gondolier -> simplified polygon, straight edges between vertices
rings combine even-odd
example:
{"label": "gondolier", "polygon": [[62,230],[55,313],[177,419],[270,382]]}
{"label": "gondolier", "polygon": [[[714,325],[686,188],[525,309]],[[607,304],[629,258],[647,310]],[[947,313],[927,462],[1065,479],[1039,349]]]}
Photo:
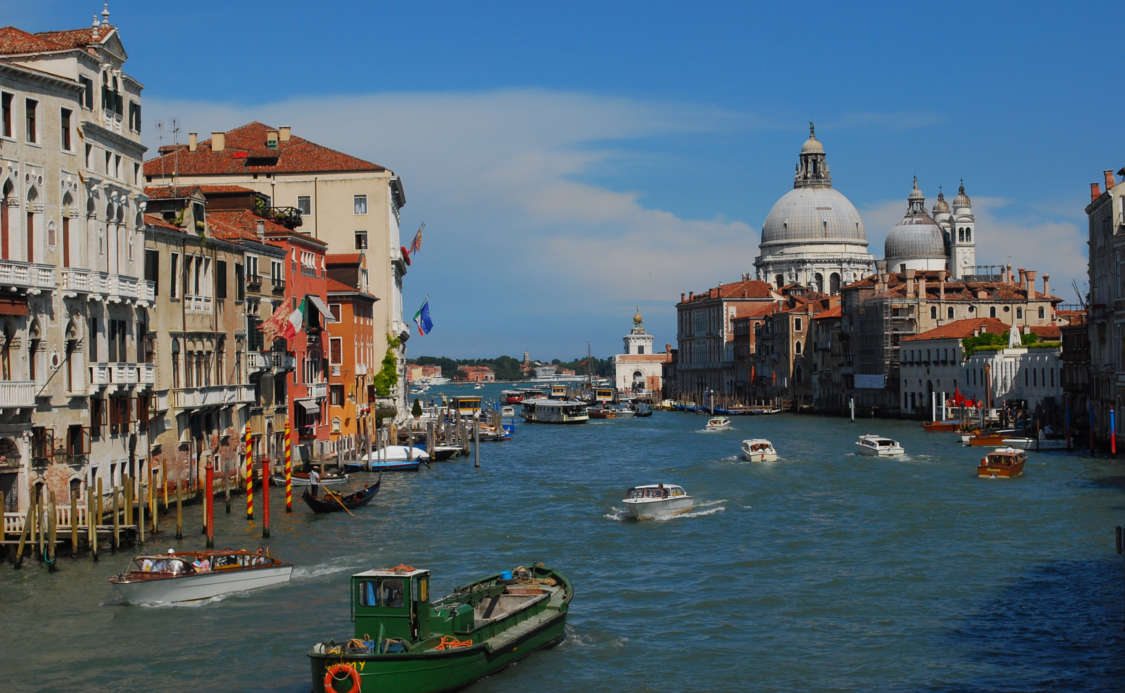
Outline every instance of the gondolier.
{"label": "gondolier", "polygon": [[310,487],[309,492],[311,496],[316,497],[318,496],[320,477],[320,475],[314,466],[309,473],[309,485]]}

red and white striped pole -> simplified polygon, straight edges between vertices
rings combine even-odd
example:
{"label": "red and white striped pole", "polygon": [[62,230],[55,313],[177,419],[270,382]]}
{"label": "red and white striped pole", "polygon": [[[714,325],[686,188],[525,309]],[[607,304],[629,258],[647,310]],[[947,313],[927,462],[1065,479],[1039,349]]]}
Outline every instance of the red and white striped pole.
{"label": "red and white striped pole", "polygon": [[285,437],[285,488],[286,512],[292,512],[292,491],[291,476],[292,472],[291,459],[291,429],[288,420],[285,425],[284,433]]}
{"label": "red and white striped pole", "polygon": [[245,457],[246,479],[246,499],[247,519],[252,520],[254,516],[253,497],[253,488],[254,470],[252,464],[252,448],[251,429],[249,423],[245,430]]}

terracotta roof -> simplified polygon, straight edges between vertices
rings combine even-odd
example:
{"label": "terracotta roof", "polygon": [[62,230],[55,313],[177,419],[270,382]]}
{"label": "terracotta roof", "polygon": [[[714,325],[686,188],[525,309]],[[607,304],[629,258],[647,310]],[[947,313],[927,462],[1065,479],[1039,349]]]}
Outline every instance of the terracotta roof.
{"label": "terracotta roof", "polygon": [[259,238],[257,232],[257,226],[259,222],[263,223],[265,232],[282,232],[289,233],[289,229],[268,219],[258,216],[249,210],[216,210],[208,212],[206,218],[209,233],[215,237],[226,240],[247,240],[262,242]]}
{"label": "terracotta roof", "polygon": [[357,265],[361,263],[362,259],[362,255],[358,253],[330,253],[326,255],[326,265]]}
{"label": "terracotta roof", "polygon": [[726,299],[770,299],[775,297],[770,285],[764,281],[756,280],[743,280],[738,282],[723,284],[701,293],[695,294],[684,302],[703,301],[721,298]]}
{"label": "terracotta roof", "polygon": [[31,34],[12,26],[0,28],[0,55],[14,55],[43,52],[57,52],[102,43],[116,28],[98,26],[98,39],[93,38],[93,27],[70,30],[42,32]]}
{"label": "terracotta roof", "polygon": [[824,311],[813,316],[813,320],[836,318],[842,317],[842,307],[838,301],[834,306]]}
{"label": "terracotta roof", "polygon": [[[1026,288],[1021,284],[1002,281],[967,281],[947,279],[944,284],[944,300],[953,302],[960,301],[1001,301],[1014,302],[1028,300],[1048,300],[1054,303],[1060,303],[1062,299],[1054,296],[1050,296],[1032,288],[1029,296]],[[941,293],[939,271],[917,271],[914,277],[926,279],[926,295],[928,300],[937,300]],[[887,288],[886,294],[902,298],[906,295],[907,284],[904,273],[888,273]],[[871,275],[844,287],[846,289],[874,288],[877,282],[877,275]]]}
{"label": "terracotta roof", "polygon": [[345,283],[329,277],[326,286],[328,292],[346,292],[355,293],[359,291],[356,287],[351,286]]}
{"label": "terracotta roof", "polygon": [[618,361],[622,363],[660,362],[671,362],[671,354],[666,353],[646,354],[629,354],[619,355]]}
{"label": "terracotta roof", "polygon": [[237,185],[222,185],[203,184],[196,186],[206,195],[232,194],[237,193],[257,193],[253,189]]}
{"label": "terracotta roof", "polygon": [[1007,334],[1011,326],[995,318],[971,318],[951,322],[920,334],[903,338],[903,341],[917,341],[935,339],[945,339],[956,338],[961,339],[972,336],[982,331],[994,334]]}
{"label": "terracotta roof", "polygon": [[253,122],[225,133],[224,150],[217,152],[212,150],[210,139],[199,142],[195,153],[184,149],[163,155],[145,162],[144,175],[154,177],[181,175],[222,175],[256,173],[286,173],[340,171],[386,171],[385,167],[357,158],[292,135],[288,141],[278,141],[276,148],[265,148],[266,133],[277,129],[258,122]]}
{"label": "terracotta roof", "polygon": [[196,191],[200,190],[200,186],[194,185],[189,185],[185,186],[149,186],[144,188],[145,195],[152,199],[177,199],[186,198],[192,196]]}
{"label": "terracotta roof", "polygon": [[164,220],[161,216],[152,214],[144,214],[143,217],[146,225],[153,227],[183,232],[183,229],[172,224]]}
{"label": "terracotta roof", "polygon": [[1030,326],[1028,329],[1033,333],[1037,335],[1040,339],[1048,341],[1061,340],[1061,330],[1058,326],[1052,325],[1044,325],[1042,326]]}

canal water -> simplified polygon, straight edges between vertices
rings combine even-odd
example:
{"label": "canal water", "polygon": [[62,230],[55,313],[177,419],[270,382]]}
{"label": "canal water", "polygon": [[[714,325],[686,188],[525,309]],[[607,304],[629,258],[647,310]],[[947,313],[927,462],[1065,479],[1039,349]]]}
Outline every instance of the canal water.
{"label": "canal water", "polygon": [[[272,490],[273,553],[297,565],[291,584],[188,607],[153,608],[115,605],[105,578],[127,566],[128,554],[104,554],[99,561],[61,559],[53,576],[33,561],[19,571],[0,565],[0,644],[3,684],[39,690],[216,690],[307,691],[311,683],[306,652],[315,640],[350,637],[346,585],[351,572],[403,563],[432,569],[435,595],[485,574],[539,560],[566,573],[577,588],[564,642],[472,687],[474,691],[664,691],[920,690],[931,691],[1121,690],[1124,685],[1122,561],[1114,552],[1113,527],[1125,520],[1125,462],[1061,453],[1031,453],[1024,476],[1013,481],[977,480],[974,469],[982,451],[960,447],[952,434],[924,434],[917,423],[793,416],[735,417],[730,432],[704,432],[704,416],[660,412],[648,419],[601,421],[570,427],[518,424],[512,442],[483,445],[480,470],[466,457],[409,473],[387,473],[375,502],[355,515],[314,516],[299,505],[286,516],[280,488]],[[695,511],[672,521],[635,523],[623,519],[621,498],[630,485],[659,481],[682,484],[697,500]],[[261,525],[246,523],[241,497],[228,517],[217,507],[217,545],[254,548],[260,541]],[[867,431],[899,438],[909,454],[896,461],[854,455],[856,436]],[[151,550],[201,548],[198,505],[189,507],[190,537],[177,542],[167,518]],[[739,460],[741,438],[771,438],[783,460],[755,465]]]}

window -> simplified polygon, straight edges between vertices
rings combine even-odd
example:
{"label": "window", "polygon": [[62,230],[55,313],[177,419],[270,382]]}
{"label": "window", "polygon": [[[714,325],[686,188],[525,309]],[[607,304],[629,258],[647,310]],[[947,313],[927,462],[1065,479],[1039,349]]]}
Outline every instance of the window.
{"label": "window", "polygon": [[89,322],[89,332],[88,336],[89,348],[89,357],[90,363],[96,363],[99,361],[98,354],[98,348],[97,331],[98,321],[96,317],[90,317]]}
{"label": "window", "polygon": [[801,318],[794,318],[794,330],[798,332],[802,330],[802,322]]}
{"label": "window", "polygon": [[172,387],[176,388],[180,388],[180,352],[179,341],[176,339],[172,339],[171,348],[172,382]]}
{"label": "window", "polygon": [[141,132],[141,110],[140,105],[134,102],[129,102],[129,125],[130,129],[136,132]]}
{"label": "window", "polygon": [[931,319],[937,319],[937,307],[935,306],[931,306],[930,311],[930,315]]}
{"label": "window", "polygon": [[91,415],[90,422],[90,438],[94,440],[100,439],[102,435],[102,428],[105,423],[105,400],[101,398],[90,398],[90,411]]}
{"label": "window", "polygon": [[375,580],[364,580],[357,583],[360,594],[359,602],[361,606],[370,607],[380,606],[401,608],[404,604],[404,594],[403,581],[398,578]]}
{"label": "window", "polygon": [[13,95],[9,93],[2,93],[0,96],[0,111],[2,111],[2,133],[4,137],[14,138],[13,126],[12,109]]}
{"label": "window", "polygon": [[158,251],[146,248],[144,258],[144,278],[148,281],[153,282],[154,291],[154,295],[159,295],[159,278]]}
{"label": "window", "polygon": [[82,86],[83,93],[81,99],[82,106],[86,109],[92,109],[93,105],[93,81],[87,77],[80,77],[79,80]]}
{"label": "window", "polygon": [[954,309],[951,305],[947,310],[947,316],[950,320],[954,318]]}
{"label": "window", "polygon": [[71,132],[71,119],[72,111],[65,108],[61,110],[61,144],[64,151],[72,151]]}
{"label": "window", "polygon": [[338,365],[342,363],[342,338],[334,337],[330,339],[330,365]]}
{"label": "window", "polygon": [[330,404],[333,406],[344,406],[344,389],[343,385],[330,385]]}
{"label": "window", "polygon": [[355,242],[355,249],[368,249],[367,234],[366,230],[358,230],[354,232]]}
{"label": "window", "polygon": [[236,263],[234,267],[236,293],[235,295],[236,301],[240,302],[244,300],[245,292],[245,287],[243,277],[244,270],[241,263]]}
{"label": "window", "polygon": [[311,200],[310,196],[304,195],[299,195],[297,198],[297,208],[302,215],[306,215],[311,214]]}
{"label": "window", "polygon": [[1045,317],[1045,311],[1044,307],[1040,306],[1038,309],[1038,315],[1039,319],[1044,319]]}
{"label": "window", "polygon": [[367,214],[367,200],[366,195],[354,195],[353,202],[354,210],[354,214],[358,215]]}
{"label": "window", "polygon": [[1016,315],[1017,319],[1022,319],[1023,317],[1023,309],[1021,308],[1017,308],[1016,311]]}
{"label": "window", "polygon": [[177,295],[177,290],[178,286],[177,281],[177,274],[178,254],[175,253],[171,253],[170,272],[170,287],[169,296],[174,299]]}
{"label": "window", "polygon": [[25,105],[26,119],[26,130],[25,134],[28,142],[33,143],[37,143],[37,110],[38,102],[33,99],[26,99]]}
{"label": "window", "polygon": [[225,299],[227,296],[227,261],[217,260],[216,265],[217,278],[216,285],[216,299]]}
{"label": "window", "polygon": [[85,161],[87,169],[92,169],[93,159],[93,147],[89,144],[85,144]]}
{"label": "window", "polygon": [[995,306],[990,306],[989,311],[989,317],[994,318],[996,317],[996,310]]}

